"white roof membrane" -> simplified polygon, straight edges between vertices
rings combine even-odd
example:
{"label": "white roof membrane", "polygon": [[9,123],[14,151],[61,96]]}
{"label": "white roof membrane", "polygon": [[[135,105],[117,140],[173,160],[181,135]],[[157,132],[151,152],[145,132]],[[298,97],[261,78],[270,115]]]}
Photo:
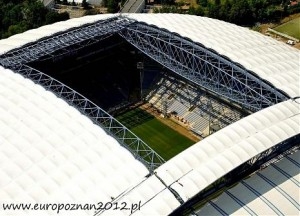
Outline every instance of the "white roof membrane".
{"label": "white roof membrane", "polygon": [[[223,211],[228,215],[299,215],[300,207],[299,201],[300,199],[299,189],[300,185],[300,169],[292,162],[288,158],[293,158],[299,165],[300,161],[300,151],[297,152],[284,158],[280,161],[251,176],[232,188],[224,192],[219,196],[208,203],[197,211],[197,215],[213,215],[221,209]],[[282,170],[274,169],[274,166],[283,168]],[[289,171],[291,175],[286,175],[285,171]]]}
{"label": "white roof membrane", "polygon": [[[133,190],[129,191],[118,200],[118,204],[123,203],[128,203],[132,205],[139,204],[138,208],[126,211],[122,211],[122,214],[127,215],[131,215],[132,212],[134,216],[135,215],[150,215],[148,216],[157,215],[167,215],[171,213],[175,209],[180,206],[179,202],[174,196],[156,176],[152,174],[152,176],[148,178],[140,184],[136,186]],[[120,212],[111,209],[99,215],[120,215]],[[126,206],[131,208],[131,205]]]}
{"label": "white roof membrane", "polygon": [[[20,75],[0,67],[0,176],[0,203],[12,202],[17,203],[49,203],[53,202],[80,203],[94,203],[111,201],[111,197],[116,197],[142,180],[149,172],[145,166],[133,157],[133,155],[100,127],[96,125],[89,119],[64,101],[45,89]],[[1,210],[1,215],[19,214],[24,215],[23,211],[16,211],[10,212]],[[80,211],[80,215],[90,215],[94,212]],[[29,211],[29,215],[37,212]],[[56,213],[51,211],[46,214]]]}
{"label": "white roof membrane", "polygon": [[[210,18],[191,15],[173,14],[160,14],[126,14],[127,17],[133,18],[140,22],[142,22],[176,33],[193,41],[202,44],[206,47],[214,50],[219,54],[224,56],[252,71],[261,78],[268,81],[277,88],[282,90],[287,93],[290,97],[295,97],[300,95],[300,90],[299,86],[300,78],[300,51],[283,43],[254,31],[226,22]],[[288,77],[281,77],[284,73]]]}
{"label": "white roof membrane", "polygon": [[91,23],[91,24],[100,20],[103,20],[111,18],[117,16],[116,14],[101,14],[99,15],[91,15],[78,18],[75,18],[64,21],[58,22],[51,24],[39,27],[39,28],[29,30],[23,33],[17,34],[10,37],[9,38],[0,40],[0,55],[4,54],[9,51],[14,49],[19,48],[29,43],[35,42],[36,41],[45,37],[48,37],[57,33],[69,30],[69,29],[82,26],[83,25]]}
{"label": "white roof membrane", "polygon": [[248,160],[281,142],[300,133],[300,98],[297,101],[289,100],[270,107],[255,113],[238,121],[215,133],[187,149],[157,168],[157,174],[164,182],[178,192],[184,201],[188,200],[215,181]]}
{"label": "white roof membrane", "polygon": [[[165,215],[169,214],[177,208],[180,204],[171,190],[167,189],[162,183],[172,188],[185,202],[215,181],[229,172],[236,167],[269,148],[299,133],[300,131],[300,98],[297,101],[289,100],[265,109],[249,116],[217,132],[185,150],[157,168],[155,171],[160,180],[156,176],[152,176],[137,186],[131,191],[123,195],[119,201],[129,200],[134,204],[143,197],[139,211],[135,211],[133,215]],[[274,214],[274,209],[270,208],[266,203],[253,203],[248,200],[255,200],[257,195],[242,184],[239,184],[239,196],[240,202],[248,203],[248,208],[243,208],[233,199],[221,198],[220,202],[226,206],[225,212],[231,213],[231,209],[235,209],[238,215],[250,212],[249,208],[257,208],[255,212],[259,214],[270,213]],[[292,199],[297,200],[297,194],[291,195],[291,191],[297,191],[300,185],[291,185],[284,182],[286,177],[282,175],[276,176],[272,176],[272,172],[262,172],[262,174],[272,178],[274,183],[281,189],[265,194],[265,199],[282,195],[283,191]],[[285,213],[294,213],[293,207],[281,197],[275,205],[285,204],[281,211]],[[281,169],[287,170],[287,167],[291,167],[290,173],[294,178],[298,178],[299,172],[295,176],[295,171],[298,167],[283,160],[281,164],[287,165]],[[200,215],[220,215],[220,212],[211,206],[210,209],[204,209]],[[261,188],[257,188],[257,193],[261,193],[272,188],[268,183],[264,184],[260,183]],[[256,182],[246,181],[251,187],[255,187]],[[237,187],[230,192],[237,190]],[[109,214],[112,212],[105,212]]]}
{"label": "white roof membrane", "polygon": [[[235,62],[252,71],[259,77],[267,81],[290,96],[295,97],[300,95],[300,89],[299,85],[300,79],[300,51],[284,43],[263,35],[257,32],[233,24],[218,20],[200,16],[177,14],[147,14],[129,13],[131,14],[120,14],[138,21],[164,29],[201,44],[208,48],[215,50],[220,55],[225,56]],[[26,44],[62,31],[65,31],[74,27],[79,27],[85,24],[91,23],[121,15],[119,14],[99,14],[70,19],[66,21],[59,22],[28,31],[21,34],[18,34],[6,39],[0,40],[0,55],[1,55],[13,49],[18,48]]]}
{"label": "white roof membrane", "polygon": [[[112,197],[128,203],[137,203],[141,200],[141,209],[135,212],[134,215],[168,215],[181,204],[155,175],[145,180],[144,176],[148,174],[148,170],[114,139],[80,112],[42,87],[15,73],[0,67],[0,202],[51,202],[94,203],[111,201]],[[285,101],[255,113],[217,132],[179,154],[159,167],[156,171],[161,180],[177,192],[184,201],[188,200],[219,178],[246,161],[269,148],[300,133],[300,99]],[[299,96],[300,65],[299,51],[273,39],[242,27],[210,18],[175,14],[122,14],[128,17],[178,34],[230,58],[287,93],[291,97]],[[118,14],[102,14],[77,18],[45,26],[22,33],[0,41],[0,55],[9,51],[53,34],[100,20],[118,16]],[[295,185],[274,183],[284,190],[295,190]],[[129,215],[130,211],[111,211],[104,214]],[[244,202],[256,196],[250,193],[241,198]],[[278,163],[290,175],[295,172]],[[235,202],[228,199],[228,206],[236,206]],[[288,206],[283,212],[289,213],[294,211]],[[246,209],[240,208],[235,211],[243,214]],[[273,194],[265,194],[265,199],[271,199]],[[287,165],[293,169],[297,167],[286,161]],[[253,208],[265,204],[254,203]],[[246,190],[244,185],[239,183],[239,187]],[[13,212],[15,214],[24,215],[24,212]],[[252,181],[244,181],[255,187]],[[299,183],[299,171],[296,177]],[[280,195],[276,189],[275,196]],[[12,212],[3,212],[8,215]],[[34,214],[33,210],[27,212]],[[49,211],[49,214],[57,213]]]}

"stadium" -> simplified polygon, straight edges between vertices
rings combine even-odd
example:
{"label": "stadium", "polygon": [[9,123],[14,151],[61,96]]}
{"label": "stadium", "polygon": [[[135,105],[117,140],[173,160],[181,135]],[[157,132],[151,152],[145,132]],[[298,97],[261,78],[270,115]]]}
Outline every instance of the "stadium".
{"label": "stadium", "polygon": [[[298,215],[300,210],[299,186],[300,100],[300,52],[293,47],[243,27],[210,18],[178,14],[102,14],[72,19],[33,29],[0,41],[0,174],[0,203],[59,203],[65,205],[103,203],[104,208],[72,211],[61,209],[61,215]],[[151,125],[140,130],[141,125],[153,120],[152,112],[162,119],[171,119],[186,130],[197,142],[175,137],[162,129],[154,130]],[[2,205],[0,209],[2,215],[57,215],[57,208],[48,209],[4,210]],[[164,143],[165,136],[157,135],[160,131],[169,139]]]}

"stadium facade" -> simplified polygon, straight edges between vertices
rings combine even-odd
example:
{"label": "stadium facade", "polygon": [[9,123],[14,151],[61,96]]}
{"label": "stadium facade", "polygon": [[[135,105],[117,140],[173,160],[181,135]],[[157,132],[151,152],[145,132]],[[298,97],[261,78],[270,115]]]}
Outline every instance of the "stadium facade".
{"label": "stadium facade", "polygon": [[[296,157],[300,141],[300,72],[299,50],[253,31],[225,22],[204,17],[174,14],[102,14],[67,20],[28,31],[0,41],[0,61],[1,85],[0,120],[1,162],[0,199],[1,203],[38,203],[42,202],[55,203],[126,203],[130,206],[140,205],[138,210],[82,211],[74,212],[75,215],[111,214],[138,215],[158,215],[181,214],[201,200],[208,199],[209,195],[240,180],[239,189],[233,189],[249,194],[248,198],[238,197],[236,193],[226,190],[217,202],[213,201],[198,210],[199,214],[214,214],[216,210],[221,214],[259,213],[260,198],[265,204],[271,206],[267,213],[298,214],[299,208],[299,186],[299,157]],[[182,152],[167,162],[139,138],[105,111],[83,96],[59,81],[30,66],[31,62],[42,59],[58,59],[73,55],[81,49],[98,43],[116,34],[128,42],[142,53],[171,71],[216,96],[242,109],[249,111],[250,115],[220,130]],[[257,189],[255,184],[242,179],[279,155],[292,162],[284,165],[285,170],[289,166],[294,166],[291,172],[286,171],[278,165],[272,165],[281,175],[281,181],[274,180],[271,174],[266,177],[259,172],[255,174],[268,182],[268,186]],[[284,202],[279,203],[266,197],[276,193]],[[229,207],[224,207],[224,196],[230,196],[233,201]],[[24,215],[23,211],[13,211],[14,214]],[[4,214],[13,212],[0,209]],[[36,214],[36,212],[28,210],[28,214]],[[63,214],[70,215],[66,210]],[[51,210],[46,213],[54,214]]]}

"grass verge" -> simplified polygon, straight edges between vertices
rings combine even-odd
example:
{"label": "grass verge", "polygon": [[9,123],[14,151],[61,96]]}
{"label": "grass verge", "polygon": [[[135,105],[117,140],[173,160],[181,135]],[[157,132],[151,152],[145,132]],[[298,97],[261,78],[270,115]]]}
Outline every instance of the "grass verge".
{"label": "grass verge", "polygon": [[285,23],[274,28],[274,30],[278,31],[279,32],[283,33],[298,39],[300,40],[300,17],[293,19]]}

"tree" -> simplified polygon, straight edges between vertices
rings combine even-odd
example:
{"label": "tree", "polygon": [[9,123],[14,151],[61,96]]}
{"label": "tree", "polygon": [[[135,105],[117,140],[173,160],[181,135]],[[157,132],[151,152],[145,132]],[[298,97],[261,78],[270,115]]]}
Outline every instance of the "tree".
{"label": "tree", "polygon": [[84,9],[89,9],[90,7],[89,2],[88,4],[87,0],[82,0],[82,4],[81,4]]}
{"label": "tree", "polygon": [[198,4],[203,7],[207,7],[208,5],[208,0],[198,0]]}
{"label": "tree", "polygon": [[266,17],[266,8],[268,7],[267,2],[267,0],[249,0],[249,4],[252,11],[254,20],[256,21],[263,22]]}
{"label": "tree", "polygon": [[229,0],[225,0],[224,4],[222,5],[221,6],[219,12],[219,17],[220,19],[225,21],[229,21],[230,17],[229,19],[229,11],[231,10],[232,6],[231,2]]}
{"label": "tree", "polygon": [[162,0],[162,4],[169,5],[174,5],[175,4],[175,0]]}
{"label": "tree", "polygon": [[215,0],[215,5],[221,5],[221,0]]}
{"label": "tree", "polygon": [[191,14],[199,16],[204,16],[205,13],[202,7],[201,6],[197,6],[195,7],[191,6],[188,11],[189,14]]}
{"label": "tree", "polygon": [[217,4],[211,3],[209,3],[208,6],[208,16],[214,18],[219,19],[220,17],[220,10],[221,6]]}
{"label": "tree", "polygon": [[84,14],[85,16],[88,15],[95,15],[101,13],[96,9],[88,9],[90,10],[86,10]]}
{"label": "tree", "polygon": [[268,7],[266,13],[267,18],[268,16],[268,20],[270,20],[276,22],[280,20],[281,16],[281,15],[283,11],[282,9],[278,9],[277,7],[273,6],[272,7]]}
{"label": "tree", "polygon": [[25,4],[25,8],[23,9],[24,15],[24,17],[28,24],[31,25],[31,28],[35,28],[41,26],[45,23],[45,15],[47,14],[48,10],[43,6],[42,2],[38,1],[31,1],[27,3],[29,4]]}
{"label": "tree", "polygon": [[60,14],[54,11],[48,9],[42,4],[40,0],[27,0],[23,1],[19,0],[0,0],[0,39],[8,37],[18,33],[20,33],[32,28],[36,28],[46,24],[49,24],[55,22],[65,20],[70,18],[67,12]]}
{"label": "tree", "polygon": [[26,24],[22,22],[19,23],[15,25],[10,25],[8,29],[7,34],[6,36],[9,37],[16,34],[21,33],[25,31],[26,31]]}
{"label": "tree", "polygon": [[61,21],[68,20],[70,18],[68,13],[66,12],[60,13],[56,13],[55,11],[51,11],[47,13],[45,17],[45,24],[50,24]]}
{"label": "tree", "polygon": [[19,12],[22,10],[22,6],[20,5],[6,4],[8,5],[3,6],[3,15],[2,22],[3,28],[7,28],[6,29],[11,25],[15,25],[23,20],[23,15]]}
{"label": "tree", "polygon": [[118,5],[118,1],[116,0],[108,0],[106,1],[107,7],[107,11],[110,13],[115,13],[117,12],[119,8]]}
{"label": "tree", "polygon": [[254,19],[253,18],[252,12],[249,5],[248,1],[244,0],[235,0],[235,3],[232,5],[229,16],[229,21],[239,25],[250,25],[255,23]]}
{"label": "tree", "polygon": [[163,5],[160,9],[156,8],[155,7],[153,12],[156,13],[180,13],[180,11],[176,6],[172,5]]}

